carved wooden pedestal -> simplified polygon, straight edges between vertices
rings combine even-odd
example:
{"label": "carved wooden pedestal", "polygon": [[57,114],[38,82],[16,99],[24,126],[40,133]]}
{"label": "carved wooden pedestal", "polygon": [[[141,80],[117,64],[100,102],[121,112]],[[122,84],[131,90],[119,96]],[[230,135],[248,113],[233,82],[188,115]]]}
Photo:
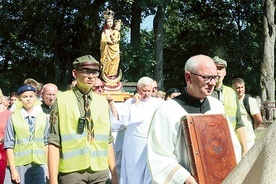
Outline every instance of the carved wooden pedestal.
{"label": "carved wooden pedestal", "polygon": [[110,91],[106,92],[102,95],[107,96],[109,94],[112,96],[115,102],[123,102],[132,96],[132,94],[127,92],[115,92]]}

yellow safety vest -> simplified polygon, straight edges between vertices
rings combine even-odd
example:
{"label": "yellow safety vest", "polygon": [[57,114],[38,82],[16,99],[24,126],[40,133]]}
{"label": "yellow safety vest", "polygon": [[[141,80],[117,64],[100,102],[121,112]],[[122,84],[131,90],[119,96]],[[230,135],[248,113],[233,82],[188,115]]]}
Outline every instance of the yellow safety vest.
{"label": "yellow safety vest", "polygon": [[20,166],[32,163],[42,164],[46,164],[47,160],[46,157],[44,141],[44,132],[47,126],[47,119],[46,114],[45,114],[41,112],[38,113],[36,118],[35,119],[35,127],[34,136],[32,140],[30,140],[30,135],[29,126],[25,119],[22,117],[20,111],[17,111],[12,114],[11,119],[12,117],[12,122],[15,133],[15,139],[14,154],[15,166]]}
{"label": "yellow safety vest", "polygon": [[229,119],[235,131],[236,128],[237,118],[238,107],[237,98],[235,91],[231,88],[227,86],[223,86],[223,103],[225,110],[225,112]]}
{"label": "yellow safety vest", "polygon": [[79,111],[77,99],[73,91],[67,91],[62,93],[58,94],[57,100],[58,104],[59,119],[59,123],[61,139],[61,156],[59,166],[59,172],[65,173],[88,169],[89,168],[94,171],[96,171],[108,169],[108,150],[110,127],[110,123],[108,105],[107,100],[102,96],[93,93],[92,100],[90,104],[91,113],[94,125],[94,131],[95,135],[94,140],[88,140],[87,132],[85,127],[83,134],[77,134],[78,119],[80,118],[80,111]]}

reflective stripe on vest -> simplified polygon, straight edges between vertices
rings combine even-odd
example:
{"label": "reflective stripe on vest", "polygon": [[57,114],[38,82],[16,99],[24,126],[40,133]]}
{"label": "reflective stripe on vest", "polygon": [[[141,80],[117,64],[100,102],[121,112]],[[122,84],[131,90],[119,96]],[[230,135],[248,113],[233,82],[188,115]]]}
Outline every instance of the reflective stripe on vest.
{"label": "reflective stripe on vest", "polygon": [[93,141],[88,141],[87,136],[88,138],[86,128],[82,134],[76,134],[77,130],[78,120],[80,117],[80,113],[78,107],[78,103],[75,95],[73,91],[65,91],[67,92],[60,93],[57,98],[58,105],[59,119],[59,123],[61,138],[61,155],[59,167],[59,171],[65,173],[77,171],[86,169],[90,168],[94,171],[103,170],[108,169],[108,149],[110,128],[109,111],[107,100],[103,96],[97,95],[93,93],[92,100],[90,104],[91,113],[94,124],[94,128],[95,136]]}
{"label": "reflective stripe on vest", "polygon": [[35,129],[33,141],[32,139],[30,143],[30,141],[29,137],[30,137],[29,125],[21,115],[20,111],[17,111],[13,113],[12,118],[12,122],[15,133],[15,142],[14,151],[15,159],[14,157],[15,162],[15,166],[20,166],[32,163],[33,162],[39,164],[45,164],[46,162],[46,156],[44,142],[44,133],[45,129],[47,126],[47,121],[46,114],[42,113],[38,113],[37,117],[35,119]]}

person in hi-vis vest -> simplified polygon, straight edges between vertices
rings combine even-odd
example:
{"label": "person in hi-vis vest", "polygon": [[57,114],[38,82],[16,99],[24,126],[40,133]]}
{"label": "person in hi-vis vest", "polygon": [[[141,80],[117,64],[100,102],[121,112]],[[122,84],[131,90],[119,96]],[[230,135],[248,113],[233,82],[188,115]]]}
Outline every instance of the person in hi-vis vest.
{"label": "person in hi-vis vest", "polygon": [[48,181],[48,172],[46,164],[47,162],[47,152],[48,150],[47,145],[47,141],[49,133],[49,125],[47,117],[45,113],[41,112],[36,108],[34,108],[35,100],[37,99],[36,94],[36,89],[32,86],[25,85],[19,88],[17,92],[19,99],[22,104],[22,108],[15,110],[14,112],[8,120],[6,130],[4,144],[4,149],[7,149],[8,166],[6,170],[5,180],[4,183],[7,184],[17,183],[26,184],[46,184]]}
{"label": "person in hi-vis vest", "polygon": [[216,55],[213,59],[213,60],[217,68],[218,75],[220,76],[219,80],[216,83],[215,89],[214,90],[212,94],[212,96],[216,98],[222,102],[225,110],[225,113],[231,122],[232,124],[233,129],[234,129],[239,140],[240,144],[242,148],[242,156],[244,156],[248,152],[248,148],[246,140],[244,124],[241,117],[239,103],[238,105],[238,100],[237,96],[235,92],[232,88],[227,86],[223,84],[224,79],[226,75],[227,62]]}
{"label": "person in hi-vis vest", "polygon": [[109,113],[108,102],[105,97],[95,93],[91,90],[100,72],[100,63],[94,59],[90,54],[74,59],[72,75],[76,78],[77,82],[76,86],[72,89],[58,94],[50,115],[50,121],[51,127],[48,141],[49,145],[49,155],[48,159],[50,182],[51,184],[64,183],[78,184],[93,183],[110,183],[108,167],[112,173],[112,183],[117,183],[117,175],[115,163],[114,151],[112,141],[110,118]]}

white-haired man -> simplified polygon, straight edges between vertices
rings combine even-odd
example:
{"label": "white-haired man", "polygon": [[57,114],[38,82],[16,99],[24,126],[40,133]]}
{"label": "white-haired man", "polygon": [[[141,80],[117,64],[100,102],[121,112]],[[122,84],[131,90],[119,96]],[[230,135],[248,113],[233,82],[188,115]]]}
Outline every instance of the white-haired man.
{"label": "white-haired man", "polygon": [[119,119],[123,125],[127,127],[124,138],[123,150],[121,170],[120,183],[125,183],[140,184],[151,183],[151,178],[147,168],[147,156],[146,150],[148,129],[149,129],[151,119],[155,111],[164,101],[158,98],[151,97],[152,92],[153,80],[148,77],[143,77],[138,80],[137,87],[137,92],[134,97],[127,100],[124,104],[119,114]]}

